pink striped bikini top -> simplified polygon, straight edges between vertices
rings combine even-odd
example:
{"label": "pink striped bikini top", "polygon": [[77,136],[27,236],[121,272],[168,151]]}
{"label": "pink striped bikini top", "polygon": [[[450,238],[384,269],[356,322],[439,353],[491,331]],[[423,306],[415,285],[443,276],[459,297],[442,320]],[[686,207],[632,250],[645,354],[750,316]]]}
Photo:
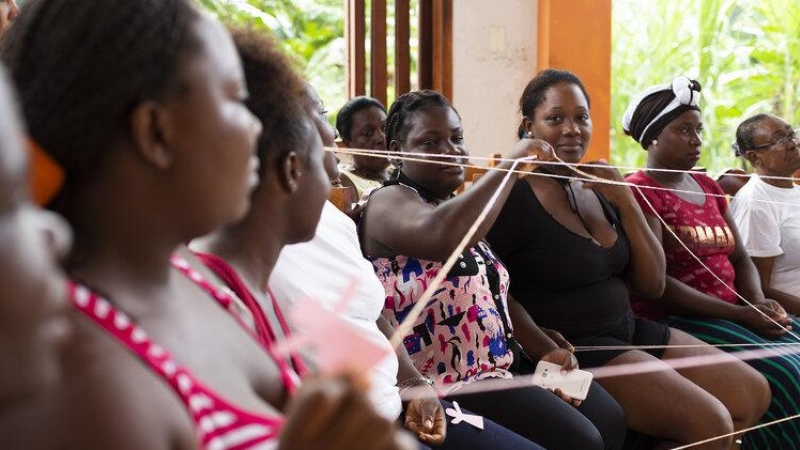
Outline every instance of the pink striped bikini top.
{"label": "pink striped bikini top", "polygon": [[[294,394],[299,387],[301,378],[307,373],[307,369],[298,351],[290,351],[291,367],[285,359],[275,354],[273,348],[278,340],[278,336],[266,315],[259,302],[233,268],[223,259],[213,254],[200,252],[194,252],[195,256],[209,269],[217,275],[234,293],[244,304],[252,315],[256,331],[256,338],[275,361],[279,368],[284,385],[290,394]],[[283,315],[279,305],[271,291],[267,287],[267,293],[270,300],[272,309],[279,324],[282,334],[288,339],[291,334],[290,329]]]}
{"label": "pink striped bikini top", "polygon": [[[109,302],[78,283],[69,282],[70,301],[74,307],[100,326],[135,354],[170,385],[185,405],[195,425],[196,434],[202,448],[212,450],[276,449],[278,444],[278,436],[285,421],[283,417],[278,415],[270,417],[248,412],[229,403],[194,377],[188,370],[178,364],[167,350],[152,341],[146,332],[121,311],[117,311]],[[232,300],[228,294],[217,289],[203,278],[201,274],[189,268],[187,263],[179,257],[173,257],[173,265],[180,270],[207,292],[226,309]]]}

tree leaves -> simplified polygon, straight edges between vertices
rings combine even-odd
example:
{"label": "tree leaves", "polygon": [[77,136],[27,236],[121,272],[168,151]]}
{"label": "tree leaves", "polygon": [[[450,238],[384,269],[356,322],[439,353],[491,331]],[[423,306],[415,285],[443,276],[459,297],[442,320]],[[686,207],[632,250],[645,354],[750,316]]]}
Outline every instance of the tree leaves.
{"label": "tree leaves", "polygon": [[740,165],[731,150],[736,128],[743,119],[760,112],[777,114],[796,126],[800,117],[798,102],[800,84],[800,15],[791,13],[800,7],[800,0],[688,0],[681,2],[666,0],[615,0],[613,4],[612,119],[612,158],[615,164],[637,167],[643,167],[646,155],[634,141],[623,134],[618,121],[632,96],[651,85],[668,83],[674,76],[683,74],[698,79],[703,86],[703,116],[707,132],[704,136],[704,149],[700,164],[714,170]]}

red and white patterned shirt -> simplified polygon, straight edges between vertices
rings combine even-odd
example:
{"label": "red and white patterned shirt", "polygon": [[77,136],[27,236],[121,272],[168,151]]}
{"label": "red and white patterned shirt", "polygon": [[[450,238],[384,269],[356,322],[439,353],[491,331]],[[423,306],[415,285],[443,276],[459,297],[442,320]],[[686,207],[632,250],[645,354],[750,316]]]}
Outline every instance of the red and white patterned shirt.
{"label": "red and white patterned shirt", "polygon": [[[729,206],[722,190],[711,178],[699,173],[691,174],[705,193],[715,195],[707,195],[702,205],[692,203],[667,190],[660,184],[646,175],[642,170],[628,177],[627,181],[643,187],[641,193],[634,189],[634,195],[646,215],[662,217],[669,227],[694,254],[725,283],[719,281],[678,242],[668,230],[663,230],[662,238],[667,264],[667,275],[672,277],[701,292],[729,303],[737,303],[738,299],[735,286],[735,271],[728,257],[736,247],[734,237],[723,216]],[[653,302],[631,299],[633,311],[639,316],[655,320],[663,319],[668,313]],[[652,207],[643,199],[642,194],[649,200]]]}

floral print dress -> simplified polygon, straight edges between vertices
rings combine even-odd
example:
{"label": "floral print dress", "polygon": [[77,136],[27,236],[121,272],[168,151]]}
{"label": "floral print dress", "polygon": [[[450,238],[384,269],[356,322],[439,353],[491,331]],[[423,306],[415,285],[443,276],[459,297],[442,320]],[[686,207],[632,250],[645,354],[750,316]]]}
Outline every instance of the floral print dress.
{"label": "floral print dress", "polygon": [[[481,242],[461,253],[459,259],[411,327],[411,332],[403,337],[405,347],[419,372],[433,379],[438,387],[448,394],[469,382],[491,377],[512,378],[507,369],[511,366],[514,356],[509,348],[507,336],[511,336],[512,330],[505,330],[504,323],[510,323],[506,300],[510,278],[505,268],[485,243]],[[396,329],[444,265],[440,262],[421,260],[404,256],[378,258],[368,257],[386,293],[383,315]]]}

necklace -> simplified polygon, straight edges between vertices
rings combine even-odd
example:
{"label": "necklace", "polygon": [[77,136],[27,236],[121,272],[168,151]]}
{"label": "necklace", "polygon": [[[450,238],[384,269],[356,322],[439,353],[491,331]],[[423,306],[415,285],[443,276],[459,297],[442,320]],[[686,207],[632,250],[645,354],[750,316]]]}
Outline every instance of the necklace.
{"label": "necklace", "polygon": [[[575,194],[570,179],[553,177],[552,179],[556,181],[561,187],[566,197],[569,208],[579,219],[588,233],[589,228],[579,208]],[[556,174],[543,167],[538,167],[537,171],[550,175],[558,176]]]}

